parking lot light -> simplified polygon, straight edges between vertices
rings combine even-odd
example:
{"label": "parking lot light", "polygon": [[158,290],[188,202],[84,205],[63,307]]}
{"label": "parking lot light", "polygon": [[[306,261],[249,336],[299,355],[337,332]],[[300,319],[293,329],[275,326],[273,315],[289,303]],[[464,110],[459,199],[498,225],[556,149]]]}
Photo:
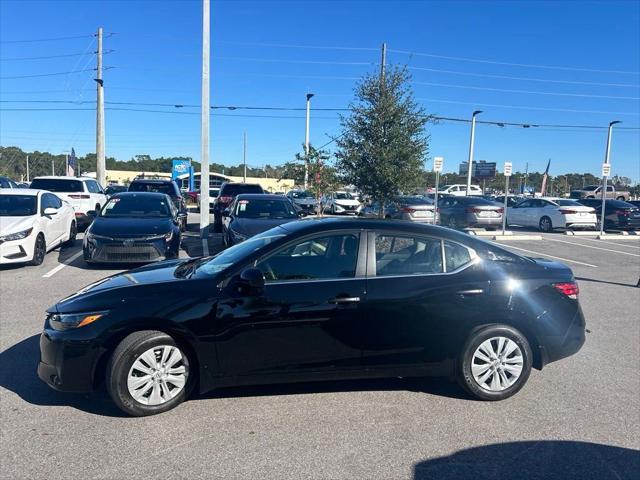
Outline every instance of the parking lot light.
{"label": "parking lot light", "polygon": [[[602,203],[601,208],[600,231],[601,236],[604,234],[605,212],[606,197],[607,181],[607,175],[603,174],[602,187]],[[610,164],[610,152],[612,133],[613,126],[616,124],[621,123],[620,121],[613,121],[609,123],[605,156],[605,164],[608,165]]]}
{"label": "parking lot light", "polygon": [[475,133],[476,115],[480,114],[482,111],[477,110],[472,113],[470,143],[468,161],[467,184],[466,192],[466,196],[469,196],[470,192],[471,185],[472,171],[473,155],[474,149],[474,141]]}

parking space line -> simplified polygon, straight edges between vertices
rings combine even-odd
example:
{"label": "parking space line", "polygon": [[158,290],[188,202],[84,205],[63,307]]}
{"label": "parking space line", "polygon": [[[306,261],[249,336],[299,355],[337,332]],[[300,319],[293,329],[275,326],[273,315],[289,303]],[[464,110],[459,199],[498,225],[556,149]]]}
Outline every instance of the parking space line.
{"label": "parking space line", "polygon": [[614,245],[619,247],[636,249],[640,249],[640,244],[626,244],[621,242],[609,241],[591,238],[587,238],[579,237],[574,239],[577,240],[578,238],[581,240],[586,240],[594,242]]}
{"label": "parking space line", "polygon": [[546,240],[564,243],[571,245],[578,245],[587,248],[601,250],[609,252],[638,257],[640,257],[640,254],[633,253],[614,250],[607,248],[597,247],[589,245],[579,244],[581,243],[571,242],[562,240],[547,238]]}
{"label": "parking space line", "polygon": [[533,251],[510,245],[504,247],[507,248],[511,248],[531,253],[534,253],[543,257],[547,257],[556,259],[561,260],[565,262],[568,262],[586,266],[594,268],[598,268],[598,266],[590,264],[583,262],[577,261],[551,255],[535,251]]}
{"label": "parking space line", "polygon": [[54,275],[67,266],[84,253],[81,249],[80,251],[75,254],[56,267],[51,270],[43,275],[42,278],[48,278]]}
{"label": "parking space line", "polygon": [[203,238],[202,240],[203,254],[205,257],[209,256],[208,240],[207,238]]}

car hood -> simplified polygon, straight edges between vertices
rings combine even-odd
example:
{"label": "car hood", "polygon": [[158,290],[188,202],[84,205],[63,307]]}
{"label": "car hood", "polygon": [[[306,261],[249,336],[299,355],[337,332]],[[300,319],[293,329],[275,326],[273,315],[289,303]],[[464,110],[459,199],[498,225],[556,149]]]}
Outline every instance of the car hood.
{"label": "car hood", "polygon": [[243,235],[252,236],[261,233],[277,226],[297,220],[296,218],[274,219],[251,219],[235,218],[230,225],[231,229]]}
{"label": "car hood", "polygon": [[[75,312],[87,310],[98,310],[102,308],[110,308],[114,305],[104,305],[99,297],[116,289],[123,289],[129,287],[143,287],[153,285],[164,284],[168,282],[181,282],[188,281],[187,277],[176,276],[176,268],[186,260],[178,259],[159,262],[104,278],[86,286],[75,293],[61,300],[47,311],[52,312]],[[124,302],[125,295],[118,295]],[[112,301],[113,295],[109,295],[108,301]]]}
{"label": "car hood", "polygon": [[2,236],[15,233],[20,232],[32,227],[35,219],[35,215],[33,216],[4,216],[0,217],[0,236]]}
{"label": "car hood", "polygon": [[159,235],[170,231],[173,225],[173,221],[169,218],[153,218],[131,217],[97,217],[93,222],[90,228],[90,233],[103,236],[112,237],[133,237]]}
{"label": "car hood", "polygon": [[294,203],[299,204],[314,204],[316,203],[316,199],[312,197],[305,197],[303,198],[294,198],[293,201]]}
{"label": "car hood", "polygon": [[351,199],[337,199],[333,201],[338,205],[353,206],[357,206],[361,204],[356,200],[352,199]]}

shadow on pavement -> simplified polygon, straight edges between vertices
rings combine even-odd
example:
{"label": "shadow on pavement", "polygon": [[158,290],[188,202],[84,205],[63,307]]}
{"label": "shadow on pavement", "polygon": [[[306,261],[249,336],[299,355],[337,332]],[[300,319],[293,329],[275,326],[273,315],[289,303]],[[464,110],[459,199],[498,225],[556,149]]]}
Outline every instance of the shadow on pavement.
{"label": "shadow on pavement", "polygon": [[0,386],[15,393],[28,403],[43,406],[69,406],[92,414],[119,417],[125,416],[111,401],[103,387],[95,392],[87,395],[58,392],[49,387],[38,378],[36,370],[40,356],[39,347],[39,335],[33,335],[0,353]]}
{"label": "shadow on pavement", "polygon": [[451,479],[496,480],[511,479],[534,480],[621,480],[640,478],[640,452],[636,450],[586,442],[566,441],[524,441],[489,445],[462,450],[449,456],[422,461],[414,466],[414,480],[444,480]]}
{"label": "shadow on pavement", "polygon": [[576,280],[596,283],[600,283],[613,285],[620,286],[636,288],[636,287],[640,286],[639,284],[614,282],[602,280],[594,279],[583,277],[575,277]]}

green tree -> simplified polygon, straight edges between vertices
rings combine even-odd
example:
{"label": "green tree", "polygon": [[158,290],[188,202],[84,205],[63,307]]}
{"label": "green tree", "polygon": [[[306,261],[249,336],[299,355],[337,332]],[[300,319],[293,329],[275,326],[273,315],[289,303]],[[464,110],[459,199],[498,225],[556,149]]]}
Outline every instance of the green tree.
{"label": "green tree", "polygon": [[417,187],[423,171],[424,159],[428,152],[429,137],[423,131],[428,118],[423,109],[415,102],[409,84],[410,77],[405,68],[388,68],[385,76],[367,74],[355,88],[355,98],[350,107],[352,113],[346,117],[341,117],[342,134],[337,141],[338,149],[336,154],[338,170],[347,183],[355,185],[361,192],[370,196],[382,204],[400,192],[413,190]]}

